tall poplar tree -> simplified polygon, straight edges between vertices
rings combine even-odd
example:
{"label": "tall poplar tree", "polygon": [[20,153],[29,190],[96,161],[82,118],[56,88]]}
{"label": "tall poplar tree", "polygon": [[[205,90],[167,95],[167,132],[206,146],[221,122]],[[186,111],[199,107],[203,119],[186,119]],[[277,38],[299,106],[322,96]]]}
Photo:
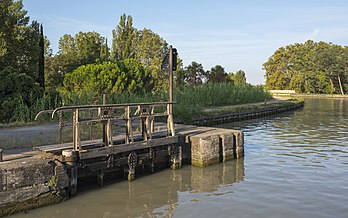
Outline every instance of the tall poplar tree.
{"label": "tall poplar tree", "polygon": [[118,25],[112,32],[113,37],[112,46],[112,57],[113,61],[124,60],[130,58],[134,58],[135,54],[134,43],[136,36],[136,31],[134,27],[133,26],[133,21],[131,16],[124,14],[120,17],[120,21]]}

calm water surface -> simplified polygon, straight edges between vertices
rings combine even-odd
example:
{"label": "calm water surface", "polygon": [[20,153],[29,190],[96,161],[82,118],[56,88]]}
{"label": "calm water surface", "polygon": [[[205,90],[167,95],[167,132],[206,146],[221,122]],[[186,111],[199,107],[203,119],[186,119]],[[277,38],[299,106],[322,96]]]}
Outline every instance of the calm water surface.
{"label": "calm water surface", "polygon": [[338,99],[306,99],[305,108],[278,116],[222,125],[218,127],[241,129],[245,131],[245,158],[205,168],[200,168],[185,166],[181,170],[173,171],[168,169],[150,176],[141,177],[130,183],[126,181],[90,191],[79,193],[77,197],[60,204],[30,211],[26,214],[19,214],[12,217],[79,217],[84,218],[101,217],[105,218],[112,217],[317,217],[348,217],[348,100]]}

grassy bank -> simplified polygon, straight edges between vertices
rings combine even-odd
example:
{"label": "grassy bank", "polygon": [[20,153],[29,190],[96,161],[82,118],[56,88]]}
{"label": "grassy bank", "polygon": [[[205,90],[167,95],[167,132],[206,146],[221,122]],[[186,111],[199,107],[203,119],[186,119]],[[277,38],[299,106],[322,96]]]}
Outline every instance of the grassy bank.
{"label": "grassy bank", "polygon": [[229,113],[240,112],[250,111],[255,110],[269,108],[273,107],[288,106],[299,103],[303,102],[305,101],[301,98],[288,98],[290,99],[283,100],[279,100],[273,99],[251,104],[247,104],[227,106],[217,107],[205,108],[203,111],[202,115],[212,115]]}
{"label": "grassy bank", "polygon": [[[271,97],[270,93],[264,90],[262,86],[255,86],[249,85],[239,86],[228,83],[210,83],[195,87],[189,86],[183,86],[174,90],[174,100],[176,103],[174,106],[175,117],[181,120],[185,123],[189,123],[191,118],[205,113],[205,108],[237,105],[258,102],[262,102],[266,99],[272,98]],[[10,123],[0,124],[0,127],[19,126],[17,125],[33,124],[35,116],[40,110],[51,109],[64,105],[102,104],[102,95],[98,96],[92,96],[87,93],[86,94],[79,96],[72,94],[69,99],[63,99],[58,96],[45,95],[40,99],[33,99],[29,106],[23,102],[20,102],[15,109],[15,112]],[[121,93],[107,96],[107,104],[130,103],[153,102],[167,101],[168,97],[166,91],[153,93]],[[50,118],[46,117],[43,122],[47,122]]]}

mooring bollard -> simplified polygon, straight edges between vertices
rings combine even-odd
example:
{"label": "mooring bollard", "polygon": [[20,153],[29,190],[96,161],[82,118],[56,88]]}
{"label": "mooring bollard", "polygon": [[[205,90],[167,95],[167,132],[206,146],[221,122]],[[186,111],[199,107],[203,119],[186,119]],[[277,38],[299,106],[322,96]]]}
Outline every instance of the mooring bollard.
{"label": "mooring bollard", "polygon": [[63,158],[64,156],[64,160],[69,167],[69,175],[70,179],[69,184],[70,192],[70,196],[73,196],[77,194],[77,176],[78,178],[77,169],[77,162],[79,158],[79,151],[75,150],[63,150],[62,153]]}
{"label": "mooring bollard", "polygon": [[2,157],[3,153],[3,149],[0,149],[0,162],[3,162],[3,155]]}

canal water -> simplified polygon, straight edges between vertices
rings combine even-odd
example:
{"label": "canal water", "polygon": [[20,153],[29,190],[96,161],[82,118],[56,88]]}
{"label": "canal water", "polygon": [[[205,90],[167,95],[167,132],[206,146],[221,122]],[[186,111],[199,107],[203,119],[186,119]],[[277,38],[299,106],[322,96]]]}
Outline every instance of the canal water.
{"label": "canal water", "polygon": [[305,107],[296,111],[281,114],[271,117],[221,125],[219,127],[245,130],[245,158],[220,164],[205,168],[186,166],[179,170],[174,171],[167,169],[153,175],[141,177],[132,182],[126,181],[79,193],[77,197],[60,204],[30,211],[26,214],[19,214],[12,217],[71,217],[92,218],[101,217],[105,218],[118,217],[265,217],[332,217],[339,218],[348,217],[348,99],[305,99]]}

